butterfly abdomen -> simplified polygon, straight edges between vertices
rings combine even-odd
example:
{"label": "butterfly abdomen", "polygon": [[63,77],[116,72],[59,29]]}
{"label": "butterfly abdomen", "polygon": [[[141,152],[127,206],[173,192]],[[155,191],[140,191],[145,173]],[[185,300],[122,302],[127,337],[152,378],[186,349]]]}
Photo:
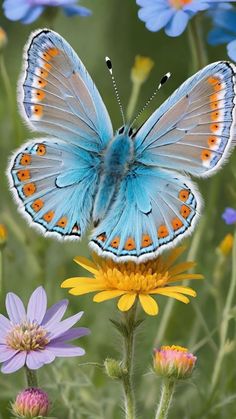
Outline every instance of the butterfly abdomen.
{"label": "butterfly abdomen", "polygon": [[121,135],[117,134],[112,141],[105,152],[104,158],[103,171],[100,184],[95,201],[93,216],[94,223],[98,224],[99,220],[105,215],[112,204],[114,200],[119,187],[119,185],[122,179],[127,172],[128,168],[133,156],[133,144],[131,138],[127,135]]}

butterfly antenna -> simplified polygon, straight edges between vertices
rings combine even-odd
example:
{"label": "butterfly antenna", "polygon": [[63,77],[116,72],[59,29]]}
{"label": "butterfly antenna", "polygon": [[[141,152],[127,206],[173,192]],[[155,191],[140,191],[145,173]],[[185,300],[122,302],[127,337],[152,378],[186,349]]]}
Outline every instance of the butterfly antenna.
{"label": "butterfly antenna", "polygon": [[159,84],[157,88],[147,102],[146,102],[144,106],[140,111],[131,124],[130,127],[132,127],[137,120],[150,103],[155,97],[164,84],[168,81],[171,76],[171,73],[169,72],[162,77]]}
{"label": "butterfly antenna", "polygon": [[117,86],[116,81],[113,74],[112,63],[109,57],[107,57],[105,58],[106,64],[110,73],[114,89],[116,98],[120,109],[123,123],[124,127],[126,125],[124,113],[123,107],[121,102]]}

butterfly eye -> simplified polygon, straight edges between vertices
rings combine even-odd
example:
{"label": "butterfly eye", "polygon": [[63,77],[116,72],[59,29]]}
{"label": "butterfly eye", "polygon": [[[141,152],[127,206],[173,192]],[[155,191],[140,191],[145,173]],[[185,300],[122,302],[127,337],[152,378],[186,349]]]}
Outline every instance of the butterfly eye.
{"label": "butterfly eye", "polygon": [[124,131],[125,127],[123,125],[118,131],[119,134],[122,134]]}
{"label": "butterfly eye", "polygon": [[131,127],[129,130],[128,135],[131,136],[132,136],[133,132],[133,128]]}

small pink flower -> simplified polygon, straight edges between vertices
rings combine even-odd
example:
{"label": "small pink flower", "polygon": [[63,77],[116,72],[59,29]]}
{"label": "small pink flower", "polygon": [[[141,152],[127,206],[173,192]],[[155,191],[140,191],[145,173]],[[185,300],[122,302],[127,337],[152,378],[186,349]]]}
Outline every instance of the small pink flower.
{"label": "small pink flower", "polygon": [[19,417],[30,419],[35,418],[39,416],[47,416],[49,409],[50,404],[49,399],[47,393],[42,390],[38,388],[27,388],[18,394],[15,401],[12,405],[12,412]]}
{"label": "small pink flower", "polygon": [[183,379],[190,377],[194,368],[197,358],[184,347],[172,345],[173,346],[163,346],[159,349],[154,349],[154,369],[158,375],[170,378]]}

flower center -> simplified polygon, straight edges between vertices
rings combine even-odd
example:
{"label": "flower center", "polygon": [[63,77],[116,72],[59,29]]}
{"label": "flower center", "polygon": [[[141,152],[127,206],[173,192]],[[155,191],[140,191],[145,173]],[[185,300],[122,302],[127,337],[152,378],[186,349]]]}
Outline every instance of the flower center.
{"label": "flower center", "polygon": [[186,4],[191,3],[192,0],[169,0],[171,6],[175,8],[175,9],[179,9],[183,8]]}
{"label": "flower center", "polygon": [[49,340],[47,336],[47,331],[41,326],[36,322],[31,323],[27,321],[23,322],[25,323],[15,325],[11,330],[6,337],[6,344],[11,348],[17,350],[23,351],[27,351],[39,349],[44,349],[47,344],[48,344]]}
{"label": "flower center", "polygon": [[96,275],[99,280],[105,281],[106,289],[114,289],[134,292],[141,293],[147,293],[151,290],[156,288],[165,286],[168,281],[169,277],[168,272],[160,270],[160,266],[158,266],[152,262],[152,269],[149,265],[149,263],[145,263],[137,265],[131,262],[113,265],[106,262],[99,270],[98,274]]}

